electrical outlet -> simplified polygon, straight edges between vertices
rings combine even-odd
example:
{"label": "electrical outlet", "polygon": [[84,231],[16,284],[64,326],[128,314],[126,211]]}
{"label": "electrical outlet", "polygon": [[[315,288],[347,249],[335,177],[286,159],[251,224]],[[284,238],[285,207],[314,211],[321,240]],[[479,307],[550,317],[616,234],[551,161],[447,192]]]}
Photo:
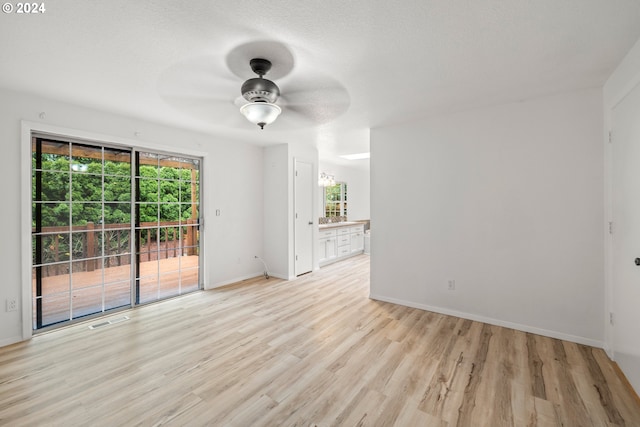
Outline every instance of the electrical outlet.
{"label": "electrical outlet", "polygon": [[455,280],[448,280],[447,290],[455,290]]}
{"label": "electrical outlet", "polygon": [[17,310],[17,300],[15,299],[7,299],[6,302],[6,311],[8,312]]}

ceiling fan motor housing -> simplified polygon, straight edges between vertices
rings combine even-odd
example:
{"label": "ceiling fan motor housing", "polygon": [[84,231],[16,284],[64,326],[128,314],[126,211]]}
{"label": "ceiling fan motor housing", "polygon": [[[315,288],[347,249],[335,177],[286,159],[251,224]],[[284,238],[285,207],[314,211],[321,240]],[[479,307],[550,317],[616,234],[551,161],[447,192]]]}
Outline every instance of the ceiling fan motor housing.
{"label": "ceiling fan motor housing", "polygon": [[253,72],[257,74],[260,78],[253,78],[245,81],[241,88],[242,95],[248,102],[261,102],[274,103],[280,95],[280,91],[277,85],[273,82],[262,77],[271,69],[272,65],[270,61],[262,58],[255,58],[250,60],[250,65]]}
{"label": "ceiling fan motor housing", "polygon": [[242,95],[248,102],[263,102],[274,103],[280,95],[280,91],[277,85],[272,81],[259,77],[261,78],[253,78],[244,82],[241,88]]}

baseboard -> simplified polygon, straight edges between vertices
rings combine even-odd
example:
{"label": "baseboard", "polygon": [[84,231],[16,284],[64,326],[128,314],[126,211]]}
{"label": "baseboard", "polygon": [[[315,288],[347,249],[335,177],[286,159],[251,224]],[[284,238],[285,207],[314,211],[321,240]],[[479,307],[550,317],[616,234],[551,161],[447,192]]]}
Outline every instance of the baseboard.
{"label": "baseboard", "polygon": [[587,338],[559,332],[501,320],[454,310],[397,299],[374,294],[370,294],[368,298],[381,301],[443,314],[494,325],[531,333],[586,345],[599,348],[604,348],[604,342]]}
{"label": "baseboard", "polygon": [[615,360],[614,353],[614,352],[608,343],[605,341],[603,349],[607,355],[612,361]]}
{"label": "baseboard", "polygon": [[[273,273],[271,273],[270,271],[269,276],[273,278],[277,278],[283,280],[292,280],[287,274]],[[295,275],[294,278],[295,280]]]}
{"label": "baseboard", "polygon": [[635,399],[638,405],[640,406],[640,396],[636,392],[636,391],[633,387],[624,373],[616,362],[612,360],[611,362],[614,370],[629,392]]}
{"label": "baseboard", "polygon": [[23,336],[13,336],[15,337],[11,337],[0,340],[0,347],[4,347],[10,345],[23,341],[26,341],[21,337]]}
{"label": "baseboard", "polygon": [[[261,271],[245,275],[231,279],[226,280],[209,285],[209,286],[205,285],[205,289],[208,290],[228,285],[232,284],[260,276],[263,276],[264,273]],[[275,278],[276,276],[271,275]]]}

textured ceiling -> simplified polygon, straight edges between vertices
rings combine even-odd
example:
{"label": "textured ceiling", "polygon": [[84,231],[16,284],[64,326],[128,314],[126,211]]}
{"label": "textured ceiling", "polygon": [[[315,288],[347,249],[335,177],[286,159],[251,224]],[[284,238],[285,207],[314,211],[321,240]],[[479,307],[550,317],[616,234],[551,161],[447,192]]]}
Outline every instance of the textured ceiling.
{"label": "textured ceiling", "polygon": [[[59,0],[45,2],[47,11],[40,15],[1,14],[0,19],[0,86],[207,133],[225,138],[265,145],[282,142],[317,143],[322,158],[368,150],[368,129],[428,116],[603,84],[610,73],[640,36],[640,3],[636,0],[405,0],[401,2],[370,0],[279,1],[205,0],[111,0],[107,1]],[[271,76],[283,92],[284,111],[277,122],[261,131],[240,116],[236,104],[242,79],[252,77],[248,65],[244,71],[242,63],[258,51],[275,63]]]}

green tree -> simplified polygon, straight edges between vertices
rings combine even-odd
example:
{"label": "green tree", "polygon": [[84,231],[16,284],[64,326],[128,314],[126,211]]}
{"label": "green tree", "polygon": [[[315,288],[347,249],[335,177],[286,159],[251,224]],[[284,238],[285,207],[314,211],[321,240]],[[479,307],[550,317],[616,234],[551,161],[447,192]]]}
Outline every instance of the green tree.
{"label": "green tree", "polygon": [[[85,158],[80,159],[84,168],[74,171],[67,156],[42,154],[42,169],[39,173],[42,184],[42,191],[38,198],[36,194],[36,178],[32,179],[32,195],[34,201],[50,202],[41,204],[43,222],[43,226],[68,226],[71,212],[73,225],[85,225],[90,222],[97,224],[103,221],[108,224],[130,222],[131,182],[131,165],[126,162],[104,161],[104,176],[102,161]],[[140,222],[171,221],[191,219],[191,170],[172,167],[159,167],[141,164],[139,184]],[[35,171],[36,162],[35,153],[31,163]]]}

